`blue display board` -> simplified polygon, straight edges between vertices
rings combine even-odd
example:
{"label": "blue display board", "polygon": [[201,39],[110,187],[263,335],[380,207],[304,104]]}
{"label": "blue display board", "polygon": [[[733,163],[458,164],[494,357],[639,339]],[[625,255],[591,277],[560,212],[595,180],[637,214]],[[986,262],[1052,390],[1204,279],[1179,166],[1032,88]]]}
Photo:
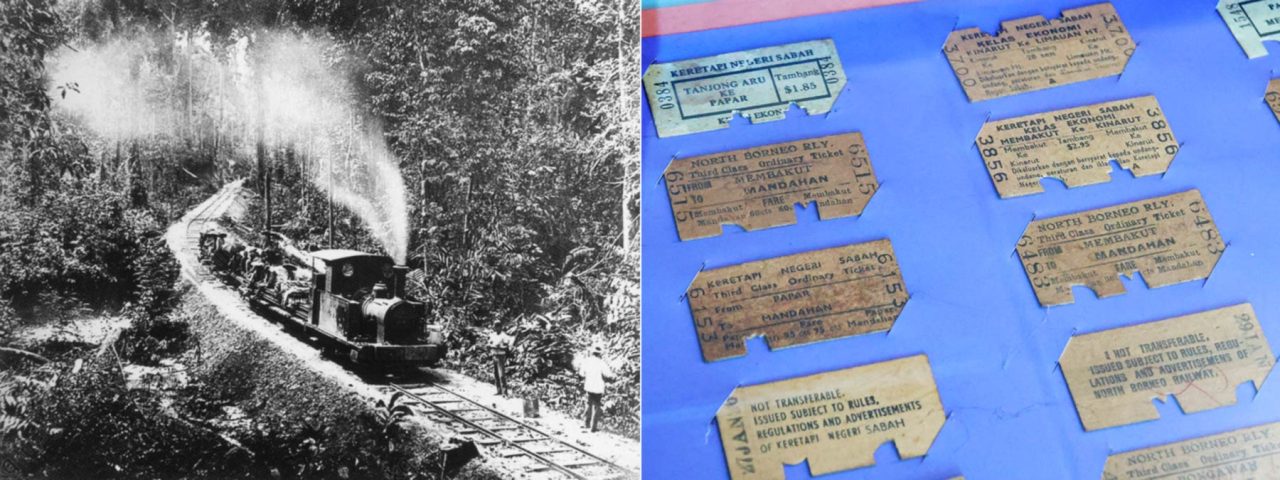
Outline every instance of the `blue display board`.
{"label": "blue display board", "polygon": [[[1138,46],[1123,75],[969,104],[940,49],[951,29],[975,26],[994,33],[1002,20],[1038,15],[1057,17],[1061,10],[1095,3],[1087,1],[938,1],[644,39],[644,65],[820,38],[834,38],[849,80],[830,115],[808,116],[794,107],[785,121],[754,125],[740,119],[726,130],[658,139],[646,104],[643,121],[643,466],[646,479],[729,478],[713,415],[735,386],[767,382],[923,353],[929,356],[948,419],[927,457],[900,461],[889,443],[877,450],[875,466],[822,477],[836,479],[939,479],[961,474],[970,479],[1099,478],[1107,454],[1280,420],[1280,383],[1274,370],[1262,389],[1240,385],[1237,405],[1185,416],[1174,401],[1158,405],[1160,420],[1092,432],[1084,432],[1056,362],[1070,336],[1251,301],[1274,347],[1280,336],[1280,124],[1263,103],[1263,91],[1280,61],[1280,47],[1267,57],[1248,60],[1214,9],[1215,1],[1115,0],[1114,4]],[[892,331],[769,352],[762,339],[751,340],[747,357],[703,363],[683,292],[698,270],[886,237],[892,239],[911,298]],[[1229,247],[1208,280],[1148,290],[1139,279],[1124,279],[1127,294],[1100,300],[1083,287],[1075,289],[1076,304],[1045,309],[1038,305],[1013,247],[1030,220],[1182,191],[1199,187]],[[798,211],[798,224],[747,233],[730,226],[721,237],[680,242],[660,174],[671,159],[850,131],[863,132],[881,187],[861,217],[819,222],[813,208]],[[1166,175],[1136,179],[1117,169],[1111,183],[1070,189],[1047,179],[1045,194],[999,200],[972,141],[985,121],[1154,93],[1183,145]],[[788,478],[809,478],[807,466],[787,467]]]}

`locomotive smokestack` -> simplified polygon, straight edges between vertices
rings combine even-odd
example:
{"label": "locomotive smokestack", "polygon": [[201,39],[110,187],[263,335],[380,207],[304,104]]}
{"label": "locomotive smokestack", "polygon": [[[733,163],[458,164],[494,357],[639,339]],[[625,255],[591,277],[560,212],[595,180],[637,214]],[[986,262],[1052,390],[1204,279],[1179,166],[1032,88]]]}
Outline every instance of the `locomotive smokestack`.
{"label": "locomotive smokestack", "polygon": [[395,265],[393,268],[394,283],[393,290],[396,297],[402,298],[406,298],[406,291],[407,275],[409,271],[409,267],[404,265]]}

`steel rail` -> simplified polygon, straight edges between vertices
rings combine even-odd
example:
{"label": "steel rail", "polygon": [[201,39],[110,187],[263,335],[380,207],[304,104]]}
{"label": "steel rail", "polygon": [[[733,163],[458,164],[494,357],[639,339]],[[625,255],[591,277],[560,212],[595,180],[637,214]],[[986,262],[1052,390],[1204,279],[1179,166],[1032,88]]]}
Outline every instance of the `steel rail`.
{"label": "steel rail", "polygon": [[[572,478],[579,480],[589,480],[589,478],[547,457],[521,445],[517,442],[503,436],[495,431],[478,424],[476,420],[468,419],[457,413],[449,410],[398,384],[388,383],[389,387],[408,396],[413,399],[432,408],[437,412],[452,418],[475,430],[500,441],[506,446],[519,450],[530,457]],[[512,423],[521,428],[527,429],[540,435],[553,442],[569,447],[594,459],[604,465],[623,472],[629,472],[625,468],[576,447],[544,432],[445,388],[433,385],[422,385],[436,389],[479,407],[495,416],[498,420]]]}
{"label": "steel rail", "polygon": [[569,448],[606,466],[622,473],[630,473],[630,471],[624,467],[558,438],[546,432],[518,420],[492,408],[482,404],[451,390],[439,385],[424,385],[447,393],[469,403],[505,420],[509,421],[549,439],[561,445]]}

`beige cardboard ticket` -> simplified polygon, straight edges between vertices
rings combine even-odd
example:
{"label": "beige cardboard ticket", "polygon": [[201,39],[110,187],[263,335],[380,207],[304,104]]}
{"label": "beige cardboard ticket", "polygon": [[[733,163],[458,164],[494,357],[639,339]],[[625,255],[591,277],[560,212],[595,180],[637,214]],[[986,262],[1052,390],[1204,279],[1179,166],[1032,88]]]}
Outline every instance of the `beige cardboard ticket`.
{"label": "beige cardboard ticket", "polygon": [[1103,183],[1111,180],[1110,160],[1114,161],[1137,177],[1164,173],[1180,148],[1155,97],[1146,96],[989,122],[984,125],[976,141],[990,176],[1001,198],[1008,198],[1044,192],[1040,180],[1044,178],[1057,178],[1070,187]]}
{"label": "beige cardboard ticket", "polygon": [[1172,394],[1187,414],[1236,404],[1236,389],[1240,384],[1252,381],[1259,389],[1276,361],[1250,304],[1241,304],[1180,317],[1071,337],[1059,361],[1081,421],[1087,431],[1159,419],[1153,399],[1166,401]]}
{"label": "beige cardboard ticket", "polygon": [[1072,285],[1085,285],[1101,298],[1122,294],[1125,290],[1118,276],[1140,272],[1148,288],[1155,288],[1208,277],[1226,247],[1199,191],[1194,189],[1175,194],[1077,213],[1032,221],[1017,244],[1018,254],[1040,304],[1049,306],[1073,303]]}
{"label": "beige cardboard ticket", "polygon": [[811,474],[816,475],[874,465],[874,451],[885,442],[894,441],[900,457],[905,459],[923,456],[928,450],[946,419],[927,357],[919,355],[894,360],[771,383],[736,388],[717,413],[717,422],[732,480],[785,480],[783,464],[795,465],[807,459]]}
{"label": "beige cardboard ticket", "polygon": [[1113,6],[1108,2],[1063,11],[1060,18],[1046,20],[1042,15],[1005,21],[996,35],[987,34],[977,27],[953,31],[945,44],[944,52],[971,103],[1093,79],[1121,74],[1134,50],[1134,43]]}
{"label": "beige cardboard ticket", "polygon": [[1253,427],[1171,443],[1149,448],[1114,454],[1108,457],[1103,474],[1104,480],[1195,479],[1237,480],[1280,479],[1280,423],[1271,423]]}
{"label": "beige cardboard ticket", "polygon": [[745,339],[764,335],[772,349],[794,346],[890,329],[908,300],[908,296],[890,240],[880,240],[786,256],[699,272],[686,292],[705,361],[713,361],[746,355]]}
{"label": "beige cardboard ticket", "polygon": [[659,138],[727,128],[734,115],[739,114],[756,123],[783,119],[790,105],[794,103],[811,115],[828,112],[846,83],[846,77],[834,43],[828,39],[789,44],[667,63],[654,64],[644,73],[643,82]]}
{"label": "beige cardboard ticket", "polygon": [[1267,51],[1263,41],[1280,41],[1280,2],[1273,0],[1252,0],[1246,1],[1220,0],[1217,6],[1217,10],[1239,44],[1250,59],[1266,56]]}
{"label": "beige cardboard ticket", "polygon": [[1264,99],[1270,109],[1275,117],[1280,121],[1280,78],[1272,79],[1268,84]]}
{"label": "beige cardboard ticket", "polygon": [[674,160],[668,167],[664,176],[679,236],[683,241],[721,235],[723,224],[735,224],[748,231],[796,223],[794,205],[815,203],[823,220],[859,215],[879,187],[861,134],[855,132]]}

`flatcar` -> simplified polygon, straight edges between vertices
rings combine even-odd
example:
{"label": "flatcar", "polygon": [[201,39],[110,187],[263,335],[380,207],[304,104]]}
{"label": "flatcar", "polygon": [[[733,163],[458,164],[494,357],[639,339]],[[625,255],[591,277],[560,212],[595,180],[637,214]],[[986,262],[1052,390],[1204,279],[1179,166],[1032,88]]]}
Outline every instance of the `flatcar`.
{"label": "flatcar", "polygon": [[380,366],[433,366],[446,354],[445,337],[441,326],[427,323],[426,304],[408,297],[406,290],[408,267],[396,264],[390,257],[351,250],[336,249],[300,252],[269,236],[263,249],[238,245],[223,232],[206,232],[200,236],[200,259],[227,283],[237,288],[253,307],[267,316],[299,326],[309,336],[317,338],[325,350],[341,355],[358,364]]}

